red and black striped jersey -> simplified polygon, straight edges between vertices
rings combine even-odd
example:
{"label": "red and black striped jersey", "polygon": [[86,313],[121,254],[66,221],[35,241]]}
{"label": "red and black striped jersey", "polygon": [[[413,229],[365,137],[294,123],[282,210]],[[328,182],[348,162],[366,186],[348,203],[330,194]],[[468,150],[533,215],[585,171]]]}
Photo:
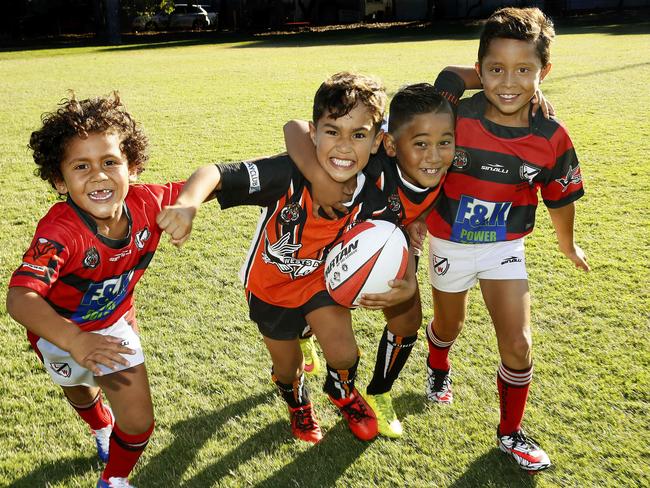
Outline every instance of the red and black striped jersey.
{"label": "red and black striped jersey", "polygon": [[89,331],[106,328],[132,309],[134,287],[151,261],[160,239],[161,233],[155,218],[163,206],[173,204],[182,188],[182,183],[170,183],[166,185],[131,185],[123,205],[128,219],[128,233],[123,239],[115,240],[98,234],[95,222],[69,199],[65,202],[56,203],[38,223],[32,243],[23,257],[23,262],[12,275],[9,286],[30,288],[44,298],[60,315],[74,321],[82,330]]}
{"label": "red and black striped jersey", "polygon": [[281,307],[294,308],[301,306],[317,293],[326,289],[323,271],[323,264],[329,248],[342,233],[356,221],[374,218],[393,221],[393,216],[386,211],[385,199],[377,187],[360,172],[357,176],[357,188],[349,206],[349,214],[340,216],[334,221],[323,214],[316,220],[312,215],[312,198],[309,184],[289,157],[284,155],[259,160],[219,165],[222,177],[221,190],[214,193],[223,209],[240,205],[257,205],[263,208],[241,276],[246,289],[264,302]]}
{"label": "red and black striped jersey", "polygon": [[389,157],[381,146],[380,150],[377,155],[372,156],[369,163],[364,172],[371,181],[375,181],[378,188],[383,192],[387,202],[387,210],[395,214],[395,220],[404,227],[410,224],[432,205],[436,202],[446,175],[443,176],[439,184],[432,188],[422,188],[405,180],[399,168],[397,158]]}
{"label": "red and black striped jersey", "polygon": [[484,117],[487,100],[483,92],[458,101],[464,90],[463,80],[452,72],[444,71],[435,82],[435,87],[452,102],[457,102],[456,155],[443,186],[439,202],[427,218],[429,232],[436,237],[462,243],[481,243],[511,240],[525,236],[533,230],[539,190],[546,206],[558,209],[580,198],[584,193],[579,163],[571,140],[564,126],[555,119],[547,120],[539,110],[535,117],[530,117],[529,127],[508,127],[495,124]]}

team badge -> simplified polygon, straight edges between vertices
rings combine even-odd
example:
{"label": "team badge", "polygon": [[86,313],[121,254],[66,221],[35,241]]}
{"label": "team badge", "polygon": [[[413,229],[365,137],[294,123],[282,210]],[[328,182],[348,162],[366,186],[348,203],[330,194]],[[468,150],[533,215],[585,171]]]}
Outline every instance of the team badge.
{"label": "team badge", "polygon": [[49,363],[52,370],[56,373],[63,377],[68,378],[71,376],[71,369],[69,364],[67,363],[53,362]]}
{"label": "team badge", "polygon": [[467,170],[470,165],[470,157],[468,152],[461,149],[456,149],[455,155],[451,165],[459,171]]}
{"label": "team badge", "polygon": [[393,194],[388,197],[388,206],[389,210],[395,213],[397,213],[401,211],[401,202],[399,197],[397,194]]}
{"label": "team badge", "polygon": [[446,274],[449,269],[450,265],[448,259],[448,258],[441,257],[434,254],[432,256],[434,272],[438,275],[442,276]]}
{"label": "team badge", "polygon": [[265,245],[262,254],[263,263],[275,265],[280,272],[290,275],[292,279],[308,275],[315,271],[323,262],[322,260],[305,258],[298,258],[294,256],[303,245],[291,243],[291,234],[288,232],[281,236],[277,242],[273,243],[269,242],[268,235],[265,235]]}
{"label": "team badge", "polygon": [[301,215],[301,206],[297,203],[291,203],[282,208],[280,212],[280,218],[284,224],[289,224],[298,221]]}
{"label": "team badge", "polygon": [[83,264],[84,268],[91,269],[96,268],[100,260],[98,252],[95,247],[90,247],[92,248],[87,249],[83,260]]}
{"label": "team badge", "polygon": [[520,167],[519,174],[521,179],[528,182],[532,186],[534,178],[541,172],[541,169],[525,163]]}
{"label": "team badge", "polygon": [[581,183],[582,179],[579,166],[576,166],[574,169],[570,164],[567,173],[564,177],[554,180],[562,186],[562,192],[564,193],[568,188],[572,184],[577,184]]}
{"label": "team badge", "polygon": [[135,237],[135,241],[136,247],[140,250],[142,250],[147,240],[150,238],[151,234],[147,226],[141,230],[136,233]]}

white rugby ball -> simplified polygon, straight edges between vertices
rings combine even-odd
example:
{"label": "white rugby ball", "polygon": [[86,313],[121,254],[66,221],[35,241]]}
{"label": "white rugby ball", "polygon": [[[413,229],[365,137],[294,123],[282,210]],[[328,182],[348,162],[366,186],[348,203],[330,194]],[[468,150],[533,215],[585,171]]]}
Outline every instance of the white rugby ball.
{"label": "white rugby ball", "polygon": [[408,260],[408,249],[406,240],[402,231],[392,223],[379,220],[369,220],[358,223],[347,232],[333,245],[327,256],[325,264],[325,277],[327,290],[334,300],[341,305],[350,308],[357,307],[361,294],[382,293],[390,291],[389,280],[402,279],[406,271]]}

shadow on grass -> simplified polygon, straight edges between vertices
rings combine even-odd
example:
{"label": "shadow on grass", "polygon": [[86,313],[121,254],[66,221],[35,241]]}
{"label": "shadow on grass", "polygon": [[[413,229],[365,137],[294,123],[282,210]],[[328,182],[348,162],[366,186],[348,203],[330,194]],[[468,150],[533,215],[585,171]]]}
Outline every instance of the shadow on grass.
{"label": "shadow on grass", "polygon": [[[135,485],[156,486],[163,480],[166,486],[181,486],[181,478],[195,459],[199,451],[214,434],[231,418],[242,415],[249,410],[273,397],[276,392],[268,391],[228,405],[220,410],[203,414],[177,423],[170,429],[175,437],[172,443],[142,467],[134,478]],[[224,473],[219,469],[214,469],[214,476],[220,478],[231,468],[232,462],[224,464],[221,460],[218,464],[224,466]],[[270,437],[267,433],[269,439],[259,440],[261,448],[267,448]],[[277,438],[282,437],[276,432],[273,437]],[[207,483],[192,486],[210,486]],[[254,438],[258,437],[257,433]]]}
{"label": "shadow on grass", "polygon": [[474,461],[463,475],[450,485],[450,488],[472,488],[480,486],[507,487],[516,487],[520,488],[533,487],[537,485],[538,476],[543,476],[543,474],[536,475],[532,475],[519,468],[513,460],[509,458],[502,452],[498,448],[494,448],[483,455]]}
{"label": "shadow on grass", "polygon": [[97,479],[102,469],[96,456],[84,457],[79,456],[71,459],[64,459],[42,465],[29,474],[14,482],[11,486],[16,487],[33,488],[39,486],[49,486],[53,484],[61,483],[67,485],[66,481],[88,471],[97,472]]}

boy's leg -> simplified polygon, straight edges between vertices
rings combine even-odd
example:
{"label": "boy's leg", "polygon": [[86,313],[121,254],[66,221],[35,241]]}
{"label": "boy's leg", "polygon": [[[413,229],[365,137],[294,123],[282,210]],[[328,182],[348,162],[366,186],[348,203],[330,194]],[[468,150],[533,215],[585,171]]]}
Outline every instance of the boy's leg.
{"label": "boy's leg", "polygon": [[110,456],[101,478],[105,484],[112,478],[126,479],[129,475],[144,450],[153,431],[154,425],[153,408],[146,368],[143,363],[122,371],[95,378],[110,402],[115,416],[115,424],[110,440]]}
{"label": "boy's leg", "polygon": [[377,420],[372,410],[357,390],[355,384],[356,373],[359,359],[358,348],[352,328],[351,315],[349,310],[339,306],[325,306],[309,312],[306,317],[320,344],[327,362],[327,375],[324,388],[330,399],[340,410],[346,419],[351,430],[360,440],[370,440],[377,435]]}
{"label": "boy's leg", "polygon": [[373,409],[377,416],[379,433],[390,437],[398,437],[402,435],[402,427],[395,413],[390,392],[395,381],[398,377],[413,349],[422,320],[422,312],[418,288],[414,296],[406,302],[384,310],[384,314],[387,323],[379,343],[373,376],[366,390],[365,398]]}
{"label": "boy's leg", "polygon": [[497,433],[497,440],[500,448],[505,452],[510,453],[523,469],[535,471],[550,467],[550,460],[544,451],[540,449],[536,442],[524,436],[521,426],[533,372],[532,359],[532,342],[530,324],[530,298],[527,280],[496,280],[480,279],[481,291],[495,327],[501,360],[497,376],[497,384],[499,392],[501,417]]}
{"label": "boy's leg", "polygon": [[264,342],[271,356],[273,367],[272,377],[282,397],[287,404],[290,415],[292,434],[297,438],[309,442],[316,443],[322,439],[322,433],[314,414],[307,386],[304,382],[302,353],[297,339],[279,340],[264,336]]}
{"label": "boy's leg", "polygon": [[103,403],[100,387],[74,386],[62,386],[63,392],[69,403],[83,420],[89,425],[92,433],[95,438],[99,457],[104,462],[108,461],[109,447],[109,441],[114,422],[113,414],[110,408]]}
{"label": "boy's leg", "polygon": [[434,314],[432,321],[426,326],[426,333],[429,352],[427,360],[427,397],[430,401],[449,404],[453,401],[451,386],[449,354],[451,347],[461,331],[466,317],[468,290],[457,292],[445,292],[432,287],[432,291]]}

